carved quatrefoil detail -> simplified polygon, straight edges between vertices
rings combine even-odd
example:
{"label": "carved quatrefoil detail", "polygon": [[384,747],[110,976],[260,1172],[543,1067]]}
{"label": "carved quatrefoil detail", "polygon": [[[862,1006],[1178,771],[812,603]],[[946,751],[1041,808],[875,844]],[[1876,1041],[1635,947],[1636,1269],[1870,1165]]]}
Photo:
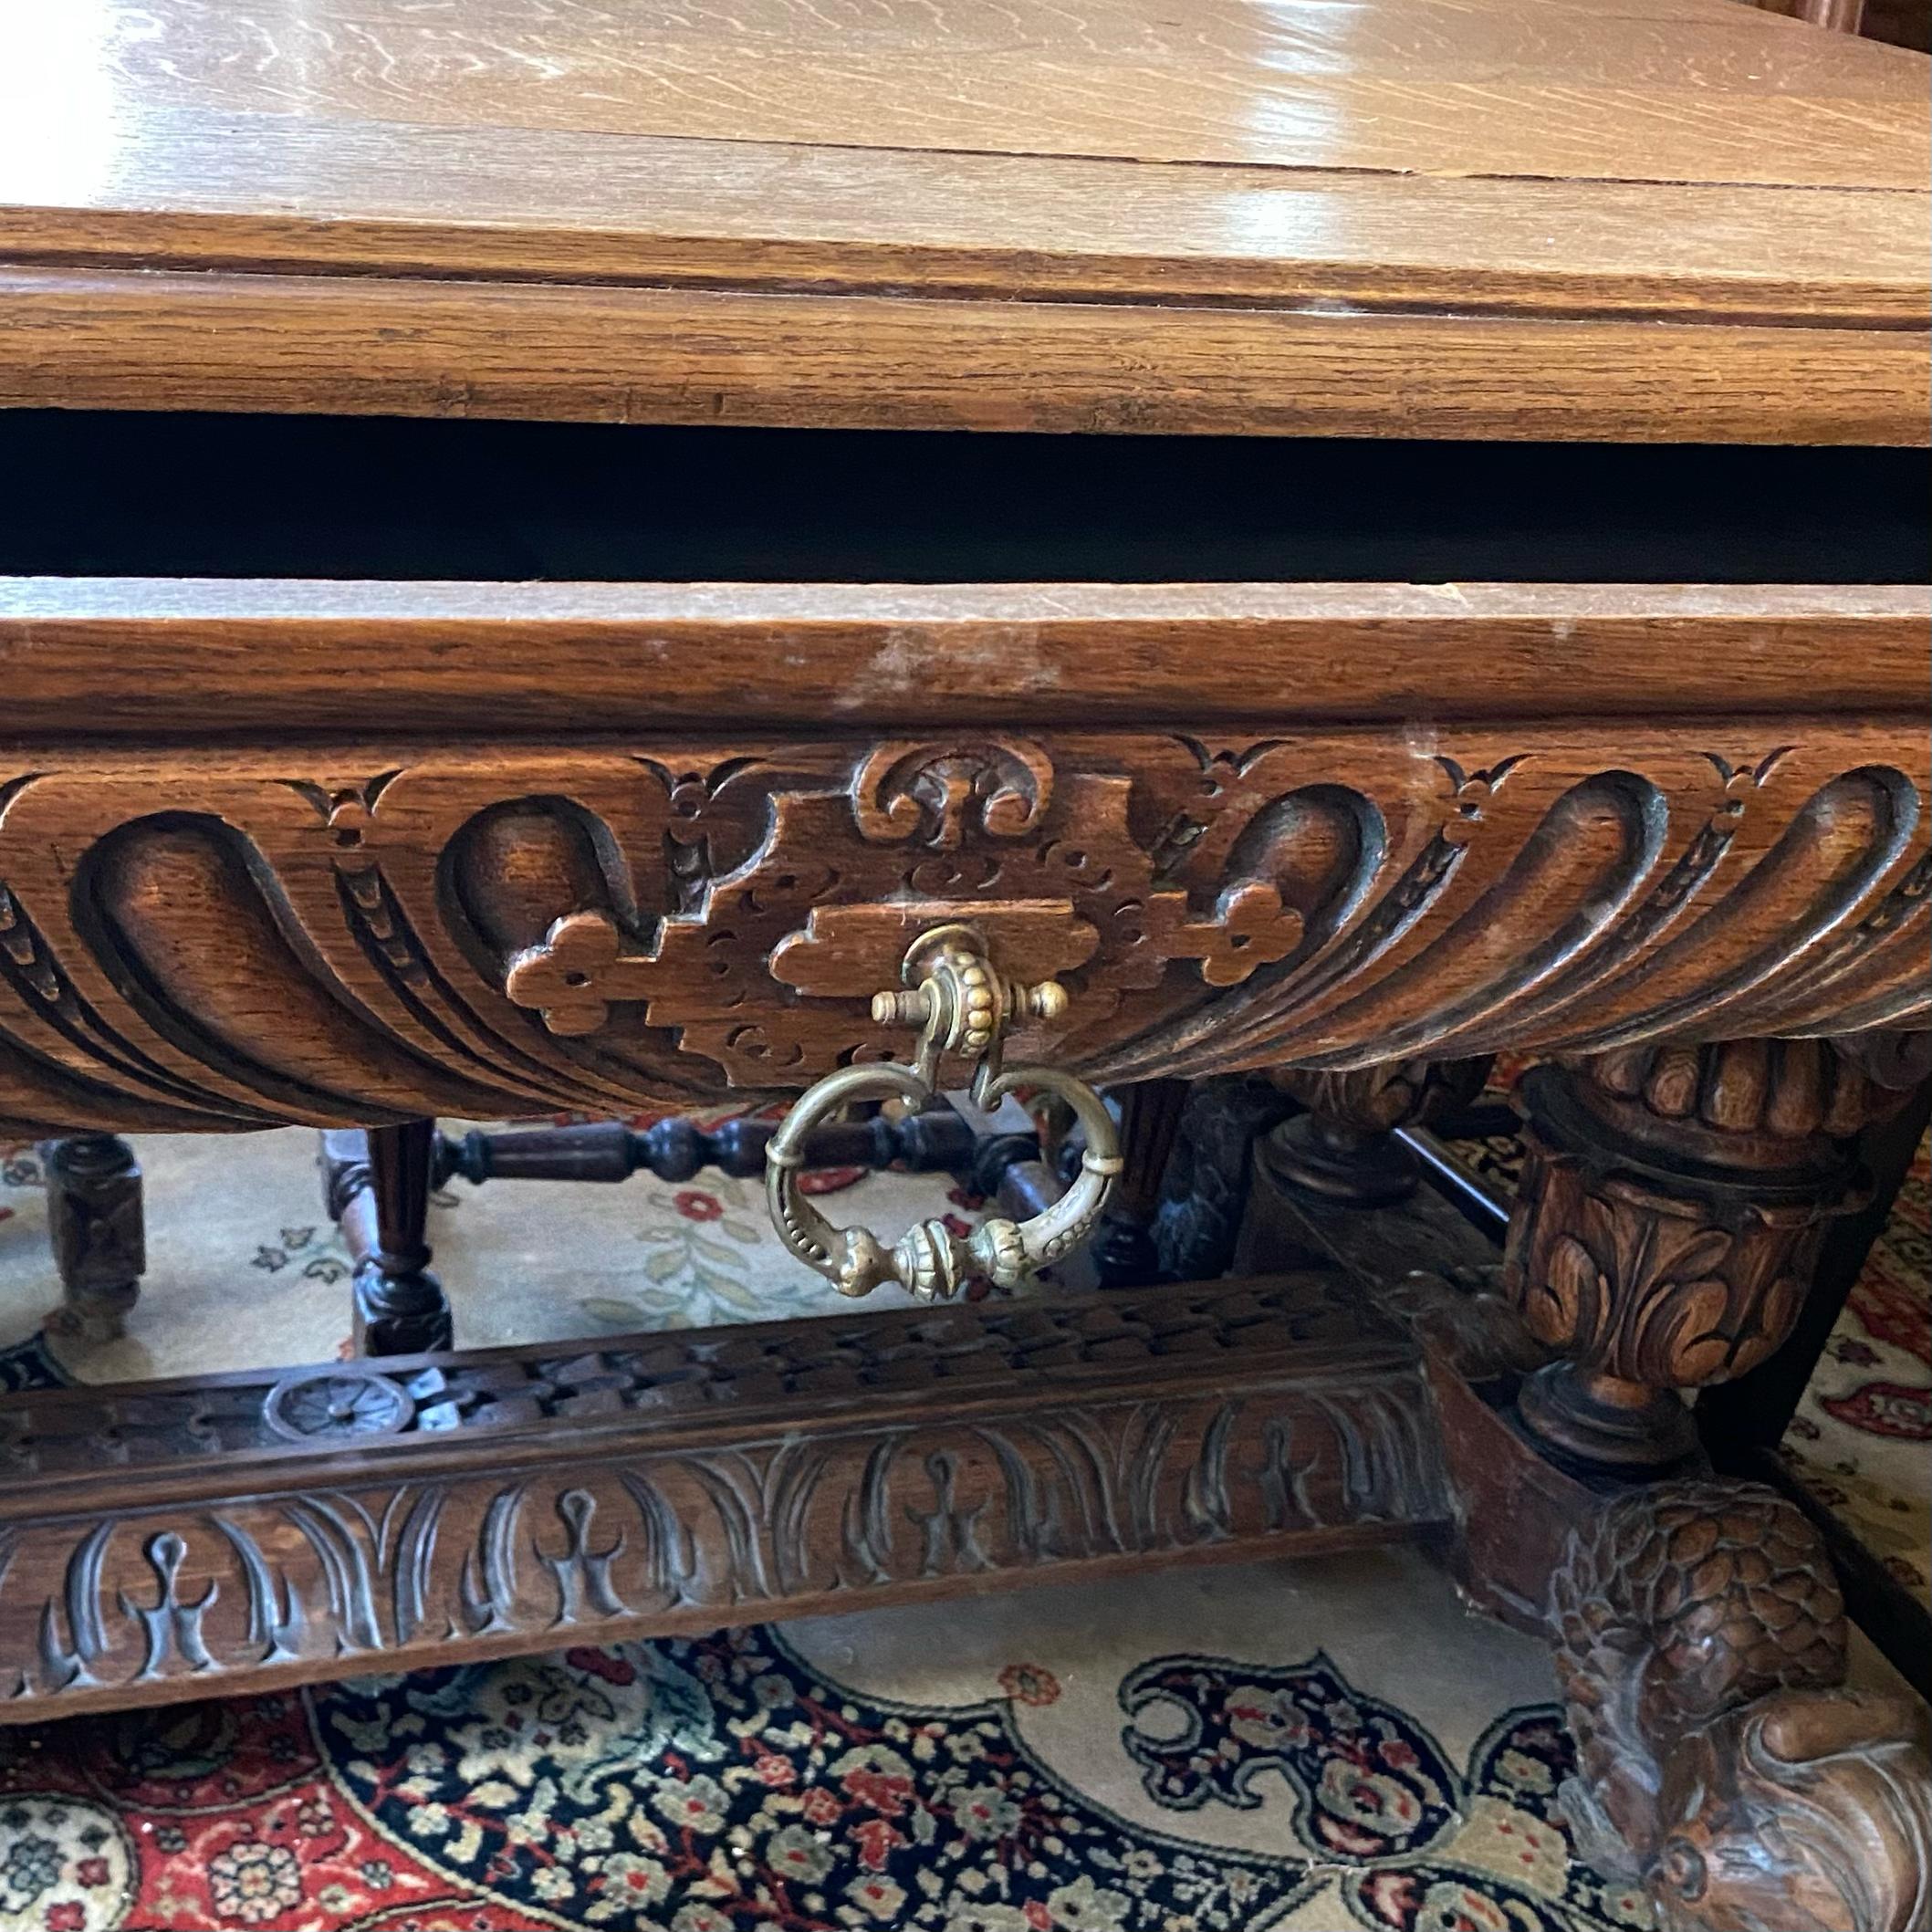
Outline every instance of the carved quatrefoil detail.
{"label": "carved quatrefoil detail", "polygon": [[[516,1005],[536,1008],[547,1029],[556,1034],[573,1038],[595,1033],[606,1023],[611,1001],[647,997],[650,973],[659,963],[651,956],[622,957],[621,934],[608,914],[580,911],[556,920],[541,945],[523,951],[511,962],[506,980],[506,996]],[[643,968],[645,984],[635,985]]]}

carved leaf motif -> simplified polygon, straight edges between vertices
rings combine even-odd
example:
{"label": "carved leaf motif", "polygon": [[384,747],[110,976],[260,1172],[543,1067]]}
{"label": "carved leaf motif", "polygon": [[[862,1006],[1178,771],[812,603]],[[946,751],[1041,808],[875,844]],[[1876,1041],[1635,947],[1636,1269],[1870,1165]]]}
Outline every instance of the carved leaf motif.
{"label": "carved leaf motif", "polygon": [[1775,1352],[1791,1331],[1807,1290],[1801,1279],[1786,1274],[1777,1277],[1764,1294],[1750,1331],[1735,1341],[1727,1373],[1729,1376],[1742,1375]]}
{"label": "carved leaf motif", "polygon": [[[392,776],[368,748],[279,746],[216,761],[159,748],[139,771],[109,768],[78,744],[9,790],[0,829],[0,1115],[26,1134],[102,1127],[212,1132],[292,1120],[335,1125],[399,1114],[677,1105],[733,1086],[799,1085],[869,1048],[865,1008],[798,997],[768,962],[819,910],[945,898],[988,909],[1026,900],[1062,901],[1098,935],[1063,1050],[1072,1069],[1110,1081],[1509,1049],[1618,1047],[1685,1031],[1717,1004],[1741,1037],[1925,1024],[1922,935],[1932,898],[1924,734],[1818,723],[1794,746],[1734,744],[1725,773],[1755,772],[1751,839],[1707,838],[1715,793],[1701,728],[1651,719],[1603,736],[1525,724],[1423,747],[1382,726],[1256,739],[1238,750],[1166,731],[1076,732],[1039,742],[984,736],[491,745],[425,755]],[[1543,893],[1496,895],[1532,854],[1563,843],[1558,809],[1615,780],[1616,809],[1594,813],[1604,850]],[[1765,1114],[1768,1130],[1797,1130],[1826,1102],[1828,1132],[1848,1131],[1858,1082],[1836,1077]],[[597,1055],[558,1050],[640,1000],[639,1022]],[[550,956],[550,926],[583,918],[584,957]],[[783,1047],[753,1058],[725,1044],[741,1027]],[[1800,891],[1802,869],[1839,882]],[[518,1004],[558,1023],[520,1023]]]}
{"label": "carved leaf motif", "polygon": [[1727,1329],[1731,1300],[1728,1285],[1721,1279],[1705,1277],[1688,1280],[1670,1280],[1656,1284],[1652,1306],[1655,1318],[1645,1324],[1637,1343],[1636,1357],[1649,1371],[1647,1378],[1657,1383],[1698,1385],[1719,1377],[1729,1363],[1731,1342]]}
{"label": "carved leaf motif", "polygon": [[1565,1235],[1553,1244],[1545,1278],[1527,1300],[1522,1312],[1533,1334],[1551,1347],[1571,1347],[1580,1357],[1591,1354],[1600,1340],[1608,1306],[1607,1279],[1588,1246],[1574,1237]]}

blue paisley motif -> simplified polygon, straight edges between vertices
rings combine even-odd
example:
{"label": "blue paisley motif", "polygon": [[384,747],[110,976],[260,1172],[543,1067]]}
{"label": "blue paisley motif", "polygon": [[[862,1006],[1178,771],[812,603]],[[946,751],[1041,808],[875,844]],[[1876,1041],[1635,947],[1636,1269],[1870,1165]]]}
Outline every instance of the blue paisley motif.
{"label": "blue paisley motif", "polygon": [[1163,1657],[1142,1666],[1123,1681],[1119,1701],[1134,1719],[1156,1707],[1183,1724],[1178,1737],[1156,1737],[1133,1723],[1122,1734],[1126,1749],[1143,1768],[1143,1784],[1155,1801],[1175,1810],[1196,1810],[1211,1801],[1250,1810],[1264,1802],[1256,1781],[1277,1772],[1295,1797],[1295,1830],[1311,1851],[1364,1859],[1416,1852],[1434,1843],[1457,1824],[1462,1782],[1433,1740],[1401,1710],[1354,1691],[1320,1653],[1305,1664],[1290,1667],[1255,1666],[1208,1657]]}
{"label": "blue paisley motif", "polygon": [[629,1645],[347,1685],[312,1694],[315,1725],[335,1778],[383,1830],[455,1876],[541,1908],[561,1926],[658,1932],[842,1932],[846,1927],[919,1927],[934,1932],[1150,1932],[1182,1922],[1206,1932],[1264,1932],[1321,1883],[1303,1858],[1271,1858],[1173,1838],[1123,1821],[1065,1784],[1024,1746],[1007,1701],[944,1708],[893,1704],[821,1679],[768,1629],[728,1633],[703,1642]]}

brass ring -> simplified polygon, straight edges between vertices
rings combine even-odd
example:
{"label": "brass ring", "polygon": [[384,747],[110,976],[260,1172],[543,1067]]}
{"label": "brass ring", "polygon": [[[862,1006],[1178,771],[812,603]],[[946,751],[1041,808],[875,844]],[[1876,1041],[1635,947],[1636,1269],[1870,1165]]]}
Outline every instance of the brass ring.
{"label": "brass ring", "polygon": [[[880,995],[873,1008],[875,1018],[921,1022],[924,1033],[914,1066],[881,1062],[845,1067],[816,1082],[796,1102],[767,1148],[767,1200],[775,1228],[788,1250],[848,1296],[862,1297],[885,1282],[895,1282],[918,1300],[946,1299],[976,1276],[1010,1290],[1085,1242],[1096,1227],[1123,1164],[1115,1124],[1101,1096],[1082,1080],[1046,1067],[1000,1069],[998,1055],[1003,1025],[1016,1013],[1050,1018],[1065,1008],[1065,993],[1056,985],[1019,987],[994,973],[968,928],[951,925],[923,936],[907,955],[907,978],[919,975],[914,993]],[[979,1061],[972,1087],[976,1102],[988,1112],[1018,1088],[1048,1090],[1065,1101],[1086,1133],[1079,1176],[1053,1206],[1022,1222],[994,1215],[963,1239],[937,1217],[918,1223],[889,1248],[865,1227],[835,1227],[799,1185],[807,1134],[856,1101],[897,1099],[919,1107],[931,1102],[941,1054],[964,1050]]]}

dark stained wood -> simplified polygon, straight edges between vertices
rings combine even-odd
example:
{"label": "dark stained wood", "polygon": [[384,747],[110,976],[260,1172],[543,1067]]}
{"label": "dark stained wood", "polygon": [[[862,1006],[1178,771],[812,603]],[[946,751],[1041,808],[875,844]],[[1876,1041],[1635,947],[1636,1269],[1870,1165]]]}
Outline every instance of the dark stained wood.
{"label": "dark stained wood", "polygon": [[[707,1126],[698,1120],[675,1116],[639,1130],[619,1121],[467,1132],[460,1138],[440,1135],[432,1167],[437,1185],[457,1175],[475,1185],[491,1179],[619,1183],[644,1171],[663,1181],[682,1182],[710,1167],[737,1178],[759,1179],[765,1171],[765,1150],[778,1128],[772,1120],[740,1116]],[[864,1119],[828,1123],[806,1135],[804,1164],[809,1168],[856,1165],[920,1172],[972,1172],[978,1144],[971,1123],[951,1105],[942,1105],[895,1118],[881,1112]]]}
{"label": "dark stained wood", "polygon": [[[1821,1536],[1791,1502],[1753,1485],[1704,1477],[1659,1485],[1551,1461],[1525,1433],[1515,1409],[1527,1376],[1534,1386],[1543,1350],[1492,1287],[1495,1250],[1445,1202],[1424,1195],[1374,1213],[1291,1195],[1263,1170],[1248,1242],[1262,1266],[1330,1257],[1385,1310],[1404,1316],[1426,1343],[1447,1474],[1457,1497],[1457,1532],[1444,1552],[1472,1601],[1525,1630],[1552,1636],[1581,1765],[1564,1802],[1582,1854],[1598,1868],[1643,1887],[1676,1927],[1801,1927],[1808,1932],[1909,1932],[1923,1922],[1932,1817],[1925,1712],[1909,1698],[1847,1692],[1843,1606]],[[1787,1042],[1799,1063],[1760,1071],[1718,1055],[1679,1055],[1676,1071],[1648,1060],[1638,1081],[1662,1123],[1718,1117],[1749,1160],[1783,1152],[1786,1175],[1805,1170],[1822,1119],[1843,1124],[1870,1102],[1821,1077],[1825,1049]],[[1687,1311],[1637,1279],[1647,1252],[1664,1255],[1659,1279],[1687,1251],[1680,1239],[1626,1230],[1614,1246],[1632,1269],[1597,1285],[1601,1314],[1681,1335],[1714,1319],[1708,1307]],[[1565,1225],[1605,1256],[1602,1229],[1572,1216]],[[1750,1346],[1776,1341],[1777,1315],[1765,1306]],[[1759,1174],[1760,1210],[1774,1222],[1791,1219],[1790,1204],[1768,1200]],[[1723,1273],[1707,1228],[1700,1266]],[[1859,1053],[1884,1068],[1910,1056]],[[1626,1063],[1613,1084],[1628,1087],[1638,1069]],[[1632,1313],[1603,1302],[1627,1295]],[[1550,1112],[1533,1090],[1531,1113]]]}
{"label": "dark stained wood", "polygon": [[[1342,1275],[766,1327],[26,1397],[0,1408],[0,1718],[113,1705],[1080,1575],[1429,1534],[1480,1600],[1533,1624],[1551,1577],[1590,1840],[1689,1924],[1924,1932],[1927,1769],[1911,1716],[1841,1692],[1843,1632],[1822,1552],[1789,1506],[1737,1484],[1629,1485],[1677,1450],[1676,1390],[1747,1370],[1788,1331],[1822,1222],[1853,1197],[1843,1146],[1911,1054],[1821,1036],[1925,1024],[1932,835],[1924,588],[1785,585],[1735,532],[1697,585],[1250,582],[925,584],[545,582],[542,548],[496,558],[492,517],[453,522],[442,572],[291,558],[292,582],[218,552],[137,577],[0,580],[0,1133],[328,1127],[369,1349],[445,1339],[423,1227],[439,1113],[587,1112],[777,1093],[911,1046],[890,989],[915,935],[964,921],[1000,979],[1061,983],[1008,1058],[1134,1090],[1144,1171],[1123,1206],[1161,1252],[1154,1179],[1182,1078],[1275,1067],[1331,1115],[1386,1130],[1446,1062],[1508,1049],[1584,1057],[1531,1077],[1540,1140],[1517,1222],[1510,1290],[1409,1272],[1418,1227],[1446,1254],[1475,1236],[1420,1193],[1380,1219],[1261,1185]],[[1911,57],[1718,0],[1409,0],[1258,7],[1241,0],[670,5],[152,0],[73,32],[0,24],[0,407],[547,418],[605,423],[1373,437],[1451,491],[1416,438],[1875,445],[1927,442],[1927,89]],[[1226,1246],[1231,1133],[1195,1130],[1216,1199],[1164,1251]],[[1050,1203],[1058,1185],[1025,1139],[1004,1144],[1000,1198]],[[1312,498],[1325,445],[1289,444],[1262,507]],[[1364,1311],[1377,1281],[1408,1330]]]}
{"label": "dark stained wood", "polygon": [[1122,1154],[1125,1163],[1089,1249],[1098,1283],[1108,1288],[1141,1287],[1164,1279],[1154,1227],[1191,1083],[1172,1078],[1138,1082],[1114,1091],[1109,1098],[1118,1111]]}
{"label": "dark stained wood", "polygon": [[1253,1144],[1290,1110],[1293,1103],[1266,1079],[1252,1075],[1210,1077],[1190,1082],[1152,1231],[1164,1279],[1187,1280],[1217,1278],[1231,1269],[1249,1201]]}
{"label": "dark stained wood", "polygon": [[1424,1193],[1374,1212],[1295,1197],[1262,1173],[1250,1238],[1263,1260],[1330,1258],[1373,1304],[1406,1321],[1425,1345],[1457,1525],[1443,1553],[1477,1605],[1553,1643],[1580,1763],[1563,1802],[1582,1856],[1648,1893],[1676,1932],[1731,1932],[1742,1926],[1801,1932],[1917,1932],[1928,1902],[1927,1853],[1932,1843],[1932,1778],[1925,1708],[1908,1697],[1848,1692],[1843,1604],[1820,1536],[1792,1503],[1754,1485],[1706,1476],[1659,1484],[1554,1465],[1527,1436],[1511,1411],[1515,1393],[1543,1353],[1508,1302],[1492,1291],[1495,1250],[1447,1203]]}
{"label": "dark stained wood", "polygon": [[279,4],[242,16],[168,0],[81,36],[0,31],[13,135],[0,174],[0,402],[533,415],[633,421],[1845,442],[1924,439],[1927,99],[1911,57],[1715,0],[1649,0],[1610,16],[1558,0],[1384,0],[1341,14],[1263,12],[1230,0],[989,7],[970,0],[838,16],[777,0],[715,14],[651,4],[529,13],[504,0],[432,18],[401,5]]}
{"label": "dark stained wood", "polygon": [[434,1121],[418,1120],[364,1130],[339,1130],[322,1134],[321,1160],[325,1209],[339,1225],[353,1265],[351,1352],[358,1356],[399,1356],[448,1349],[454,1345],[452,1309],[437,1277],[428,1270],[427,1212],[438,1144]]}
{"label": "dark stained wood", "polygon": [[1722,1456],[1713,1447],[1712,1459],[1720,1473],[1738,1479],[1758,1482],[1779,1492],[1806,1514],[1826,1548],[1845,1602],[1848,1618],[1921,1697],[1932,1704],[1932,1612],[1916,1590],[1890,1569],[1885,1558],[1859,1539],[1854,1527],[1811,1492],[1776,1449],[1745,1445],[1736,1454]]}
{"label": "dark stained wood", "polygon": [[1256,1154],[1273,1181],[1305,1197],[1340,1206],[1367,1207],[1392,1205],[1411,1196],[1421,1179],[1421,1163],[1394,1130],[1406,1125],[1421,1125],[1471,1102],[1481,1091],[1490,1065],[1488,1057],[1457,1061],[1384,1061],[1366,1069],[1339,1073],[1281,1070],[1275,1079],[1306,1110],[1273,1130]]}
{"label": "dark stained wood", "polygon": [[[1596,1489],[1535,1454],[1509,1415],[1522,1376],[1551,1359],[1500,1295],[1500,1248],[1509,1211],[1487,1184],[1477,1184],[1429,1131],[1404,1130],[1404,1138],[1430,1162],[1429,1186],[1399,1205],[1365,1215],[1293,1196],[1264,1168],[1244,1233],[1245,1266],[1267,1269],[1328,1260],[1350,1272],[1377,1306],[1407,1318],[1430,1345],[1447,1473],[1460,1492],[1488,1499],[1464,1514],[1457,1540],[1444,1553],[1471,1602],[1532,1634],[1542,1631],[1549,1573],[1561,1554],[1560,1539],[1607,1487],[1600,1475]],[[1852,1620],[1921,1696],[1932,1695],[1932,1617],[1874,1553],[1797,1482],[1774,1451],[1856,1263],[1833,1250],[1865,1224],[1857,1256],[1871,1243],[1874,1205],[1828,1223],[1819,1263],[1791,1339],[1754,1371],[1700,1391],[1697,1412],[1702,1447],[1718,1474],[1776,1488],[1807,1513],[1825,1543]],[[1906,1129],[1932,1096],[1921,1091],[1904,1112],[1860,1137],[1860,1157],[1875,1169],[1908,1159]],[[1894,1050],[1879,1058],[1909,1075],[1910,1053]]]}
{"label": "dark stained wood", "polygon": [[1702,1479],[1640,1487],[1582,1513],[1553,1580],[1551,1607],[1558,1665],[1580,1766],[1566,1803],[1582,1853],[1600,1869],[1640,1882],[1675,1927],[1779,1927],[1781,1932],[1914,1932],[1932,1909],[1932,1730],[1925,1706],[1906,1694],[1848,1690],[1844,1608],[1817,1533],[1792,1503],[1753,1485]]}
{"label": "dark stained wood", "polygon": [[1342,583],[940,585],[441,583],[0,578],[0,674],[8,696],[0,741],[71,734],[157,737],[367,731],[372,704],[390,719],[386,739],[473,730],[496,737],[738,722],[913,726],[1371,722],[1678,716],[1726,724],[1757,714],[1920,715],[1932,654],[1932,591],[1917,584],[1874,586]]}
{"label": "dark stained wood", "polygon": [[29,1395],[0,1410],[13,1479],[0,1497],[0,1723],[538,1648],[910,1601],[1170,1561],[1248,1559],[1409,1538],[1446,1518],[1416,1350],[1322,1280],[1271,1280],[610,1338],[578,1353],[555,1346]]}
{"label": "dark stained wood", "polygon": [[124,1333],[127,1314],[136,1303],[146,1263],[141,1171],[133,1148],[117,1135],[102,1133],[64,1138],[42,1146],[49,1238],[63,1292],[62,1304],[47,1317],[47,1327],[96,1343],[115,1340]]}
{"label": "dark stained wood", "polygon": [[1756,1484],[1703,1477],[1630,1486],[1581,1479],[1541,1458],[1437,1344],[1429,1363],[1460,1520],[1454,1558],[1459,1578],[1480,1605],[1551,1640],[1581,1763],[1565,1801],[1580,1853],[1600,1870],[1642,1886],[1676,1928],[1777,1927],[1792,1932],[1912,1932],[1925,1922],[1932,1832],[1926,1707],[1908,1696],[1848,1691],[1844,1607],[1819,1533],[1791,1502]]}
{"label": "dark stained wood", "polygon": [[[1775,1456],[1873,1248],[1884,1233],[1903,1185],[1932,1122],[1932,1079],[1908,1092],[1899,1111],[1873,1123],[1859,1135],[1856,1153],[1869,1188],[1852,1213],[1833,1218],[1826,1228],[1804,1300],[1788,1343],[1756,1369],[1739,1378],[1699,1391],[1695,1414],[1701,1441],[1716,1467],[1723,1473],[1761,1478],[1763,1456]],[[1927,1622],[1925,1670],[1932,1695],[1932,1622]]]}

